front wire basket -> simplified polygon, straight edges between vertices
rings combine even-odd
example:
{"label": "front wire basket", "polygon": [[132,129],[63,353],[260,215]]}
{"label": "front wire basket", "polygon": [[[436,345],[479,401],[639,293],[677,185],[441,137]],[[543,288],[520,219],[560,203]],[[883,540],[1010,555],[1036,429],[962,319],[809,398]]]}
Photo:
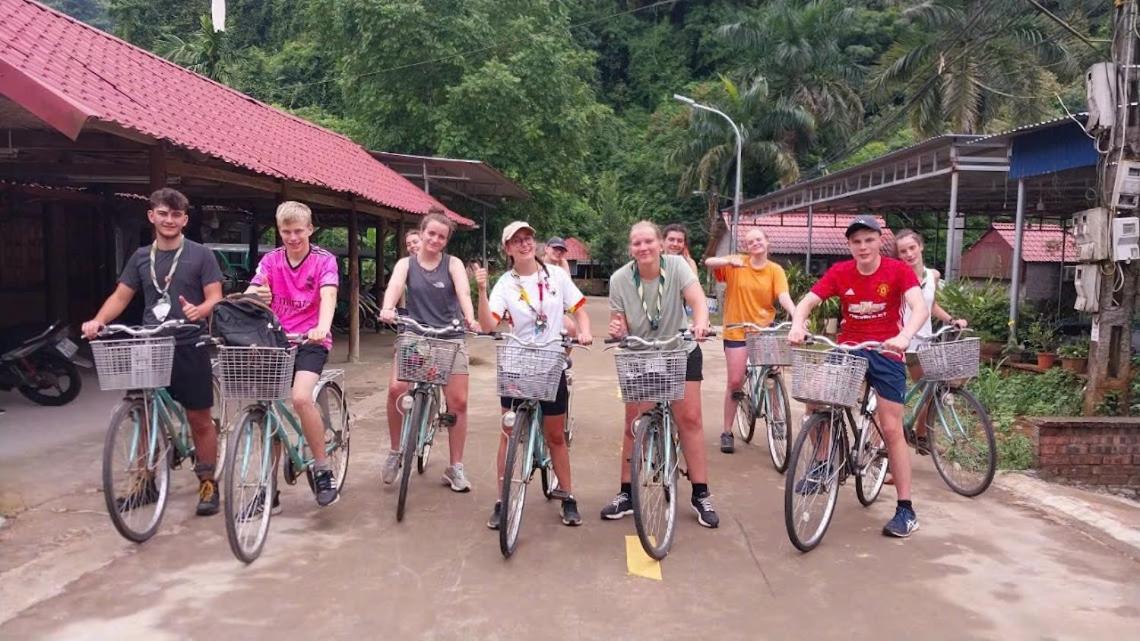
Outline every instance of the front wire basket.
{"label": "front wire basket", "polygon": [[223,394],[226,399],[245,399],[261,401],[269,401],[290,398],[293,379],[293,368],[297,348],[248,347],[222,346],[219,350],[220,375]]}
{"label": "front wire basket", "polygon": [[919,346],[916,354],[923,371],[923,378],[932,381],[942,381],[967,379],[978,375],[980,364],[980,338],[972,337],[949,341],[931,343]]}
{"label": "front wire basket", "polygon": [[151,336],[139,338],[97,340],[90,343],[94,357],[100,388],[105,391],[114,390],[151,389],[166,387],[170,382],[176,340],[171,336]]}
{"label": "front wire basket", "polygon": [[560,350],[544,349],[508,344],[497,345],[497,374],[498,394],[503,397],[522,399],[532,399],[549,402],[555,401],[566,361],[566,353]]}
{"label": "front wire basket", "polygon": [[857,404],[868,365],[867,359],[840,350],[818,351],[807,349],[792,349],[793,364],[791,389],[793,398],[802,402],[851,408]]}
{"label": "front wire basket", "polygon": [[624,402],[668,402],[684,399],[685,379],[688,353],[685,349],[667,350],[645,350],[623,349],[614,354],[621,394]]}
{"label": "front wire basket", "polygon": [[406,333],[398,336],[395,342],[397,379],[401,381],[426,383],[444,385],[448,382],[455,359],[462,345],[459,340],[447,340]]}
{"label": "front wire basket", "polygon": [[791,346],[787,339],[788,330],[778,331],[750,332],[746,336],[746,342],[750,361],[753,365],[762,366],[786,366],[792,364]]}

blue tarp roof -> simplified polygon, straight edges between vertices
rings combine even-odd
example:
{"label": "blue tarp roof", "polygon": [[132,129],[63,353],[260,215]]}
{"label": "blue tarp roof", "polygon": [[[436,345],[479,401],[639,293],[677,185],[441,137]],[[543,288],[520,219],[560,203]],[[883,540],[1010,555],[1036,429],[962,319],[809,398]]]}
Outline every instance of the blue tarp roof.
{"label": "blue tarp roof", "polygon": [[1070,169],[1097,165],[1099,157],[1094,142],[1079,124],[1070,120],[1059,125],[1012,136],[1012,145],[1008,177],[1013,180],[1058,172]]}

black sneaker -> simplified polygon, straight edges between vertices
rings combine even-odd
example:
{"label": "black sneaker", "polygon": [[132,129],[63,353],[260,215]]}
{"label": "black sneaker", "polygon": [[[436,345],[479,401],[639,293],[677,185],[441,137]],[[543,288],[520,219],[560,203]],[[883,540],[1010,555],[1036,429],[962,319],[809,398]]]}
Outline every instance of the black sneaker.
{"label": "black sneaker", "polygon": [[116,498],[116,506],[119,512],[124,512],[139,508],[157,502],[159,497],[159,493],[152,477],[144,481],[138,481],[128,496]]}
{"label": "black sneaker", "polygon": [[913,509],[908,508],[901,506],[897,506],[895,515],[884,527],[882,531],[883,535],[900,538],[906,538],[919,529],[919,523],[916,514]]}
{"label": "black sneaker", "polygon": [[316,472],[314,482],[316,493],[317,504],[323,507],[333,504],[339,500],[339,494],[335,479],[332,470],[321,470]]}
{"label": "black sneaker", "polygon": [[500,501],[496,501],[494,505],[492,514],[486,524],[489,529],[498,530],[500,527],[502,515],[502,507]]}
{"label": "black sneaker", "polygon": [[[244,521],[255,520],[261,516],[264,508],[265,498],[264,489],[253,498],[239,516],[239,519]],[[282,510],[280,502],[280,491],[276,491],[273,498],[270,514],[275,515],[280,514]]]}
{"label": "black sneaker", "polygon": [[719,524],[719,518],[715,510],[711,501],[711,496],[707,491],[701,495],[692,497],[691,504],[694,511],[697,515],[699,524],[708,528],[717,528]]}
{"label": "black sneaker", "polygon": [[601,518],[609,520],[615,520],[623,518],[624,516],[633,514],[633,509],[629,493],[621,492],[608,504],[601,509]]}
{"label": "black sneaker", "polygon": [[196,512],[197,516],[207,516],[216,514],[219,510],[220,500],[217,484],[212,478],[200,480],[199,495],[199,501],[197,505]]}
{"label": "black sneaker", "polygon": [[735,449],[734,444],[734,435],[730,432],[722,432],[720,439],[720,452],[728,454],[734,453]]}
{"label": "black sneaker", "polygon": [[581,516],[578,510],[576,499],[569,497],[562,500],[561,505],[561,518],[564,525],[571,526],[576,526],[580,525],[582,521]]}

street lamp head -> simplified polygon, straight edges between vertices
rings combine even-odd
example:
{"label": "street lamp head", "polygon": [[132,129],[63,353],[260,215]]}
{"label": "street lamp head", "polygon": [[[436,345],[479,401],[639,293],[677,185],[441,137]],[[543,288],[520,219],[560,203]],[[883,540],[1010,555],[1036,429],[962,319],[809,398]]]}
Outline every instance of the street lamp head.
{"label": "street lamp head", "polygon": [[684,96],[680,94],[673,94],[674,99],[689,105],[693,105],[695,102],[694,100],[688,97]]}

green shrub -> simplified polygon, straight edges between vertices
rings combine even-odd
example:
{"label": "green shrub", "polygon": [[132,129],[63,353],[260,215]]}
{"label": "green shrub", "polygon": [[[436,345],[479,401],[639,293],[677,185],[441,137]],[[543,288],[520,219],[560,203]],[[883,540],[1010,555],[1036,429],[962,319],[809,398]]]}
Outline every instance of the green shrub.
{"label": "green shrub", "polygon": [[955,318],[965,318],[983,341],[994,342],[1006,342],[1009,337],[1008,315],[1009,311],[1008,288],[1003,284],[993,280],[983,283],[961,280],[944,282],[938,293],[938,303]]}
{"label": "green shrub", "polygon": [[1083,337],[1075,341],[1062,345],[1058,350],[1058,354],[1063,358],[1087,358],[1089,351],[1089,341],[1087,337]]}
{"label": "green shrub", "polygon": [[1028,342],[1031,347],[1041,353],[1053,352],[1056,348],[1058,343],[1055,328],[1043,318],[1040,317],[1030,324],[1028,331]]}

